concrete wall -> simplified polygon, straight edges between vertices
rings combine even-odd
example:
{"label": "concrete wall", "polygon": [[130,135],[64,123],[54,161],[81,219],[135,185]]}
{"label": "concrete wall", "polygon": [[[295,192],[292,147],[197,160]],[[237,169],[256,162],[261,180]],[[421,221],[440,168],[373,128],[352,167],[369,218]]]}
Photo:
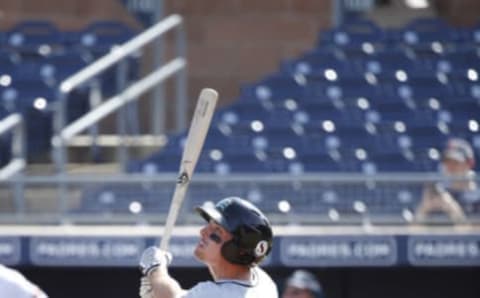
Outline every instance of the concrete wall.
{"label": "concrete wall", "polygon": [[132,18],[119,1],[115,0],[37,0],[33,1],[29,0],[2,0],[0,3],[0,29],[5,30],[20,20],[27,19],[46,19],[52,21],[65,30],[72,29],[79,29],[92,21],[104,19],[112,19],[121,20],[133,26],[137,26],[137,22]]}
{"label": "concrete wall", "polygon": [[471,26],[480,23],[480,1],[476,0],[435,0],[435,4],[438,10],[440,16],[444,18],[453,25],[460,26]]}
{"label": "concrete wall", "polygon": [[316,40],[319,30],[327,27],[330,22],[331,9],[329,0],[210,0],[206,1],[190,0],[166,0],[165,14],[178,13],[185,16],[189,43],[188,48],[190,95],[196,95],[203,86],[210,86],[218,89],[222,96],[220,104],[224,104],[235,98],[238,94],[240,85],[253,81],[276,70],[282,59],[291,58],[312,47]]}

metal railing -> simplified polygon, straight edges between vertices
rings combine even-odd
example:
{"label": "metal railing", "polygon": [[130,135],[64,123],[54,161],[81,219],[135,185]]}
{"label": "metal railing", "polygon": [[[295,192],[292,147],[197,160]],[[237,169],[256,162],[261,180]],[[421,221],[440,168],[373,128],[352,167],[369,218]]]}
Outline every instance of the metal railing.
{"label": "metal railing", "polygon": [[[12,130],[12,139],[10,143],[11,148],[10,157],[10,161],[0,169],[0,181],[6,181],[14,177],[20,178],[22,171],[26,165],[26,151],[25,140],[24,121],[22,115],[18,113],[14,113],[9,115],[0,121],[0,136]],[[13,192],[14,203],[17,213],[22,213],[25,209],[25,203],[23,195],[24,188],[22,179],[19,179],[9,187]]]}
{"label": "metal railing", "polygon": [[8,164],[7,164],[0,169],[0,180],[5,180],[21,171],[25,167],[26,163],[25,158],[25,153],[23,119],[21,115],[17,113],[13,113],[15,114],[11,114],[0,121],[0,136],[12,130],[13,132],[12,136],[11,149],[11,158]]}
{"label": "metal railing", "polygon": [[[224,175],[197,173],[187,194],[179,219],[179,225],[193,224],[198,217],[194,215],[193,207],[207,201],[216,201],[227,196],[240,196],[252,201],[268,214],[274,224],[311,224],[342,225],[346,224],[399,225],[411,224],[416,208],[421,200],[422,190],[425,185],[444,180],[444,177],[436,173],[413,173],[370,175],[346,173],[325,173],[296,175],[282,174],[238,174]],[[166,217],[176,179],[176,173],[158,173],[154,175],[142,174],[127,174],[105,175],[96,174],[82,175],[45,176],[17,176],[10,178],[9,183],[20,183],[25,186],[24,204],[30,207],[24,212],[10,212],[2,213],[0,204],[0,223],[36,223],[55,224],[62,223],[87,224],[152,224],[163,223]],[[5,180],[0,183],[0,194],[6,198],[16,197]],[[480,224],[480,213],[467,209],[468,224]],[[68,189],[63,193],[57,192],[58,183],[66,185]],[[435,223],[449,223],[449,219],[440,217]]]}
{"label": "metal railing", "polygon": [[[178,15],[171,15],[152,27],[118,47],[88,66],[64,80],[60,85],[58,92],[57,108],[54,115],[54,135],[52,139],[53,153],[53,158],[58,175],[64,174],[68,160],[68,154],[67,147],[72,139],[81,132],[90,127],[108,115],[123,108],[126,104],[135,100],[141,95],[173,75],[177,74],[175,87],[176,91],[177,121],[177,128],[181,129],[186,126],[187,97],[186,90],[186,43],[182,17]],[[126,59],[140,49],[151,43],[172,29],[176,29],[176,45],[177,57],[162,66],[124,90],[101,103],[99,99],[98,82],[93,79],[116,64],[119,64],[119,71],[117,75],[117,82],[124,86],[126,82]],[[67,126],[67,106],[69,94],[75,89],[89,82],[91,89],[91,101],[97,102],[97,107]],[[120,141],[117,147],[117,156],[122,165],[128,160],[128,152],[125,147],[127,143]],[[117,113],[117,127],[120,140],[125,138],[124,113]],[[96,129],[92,129],[92,134],[96,135]],[[158,116],[164,112],[158,111]]]}

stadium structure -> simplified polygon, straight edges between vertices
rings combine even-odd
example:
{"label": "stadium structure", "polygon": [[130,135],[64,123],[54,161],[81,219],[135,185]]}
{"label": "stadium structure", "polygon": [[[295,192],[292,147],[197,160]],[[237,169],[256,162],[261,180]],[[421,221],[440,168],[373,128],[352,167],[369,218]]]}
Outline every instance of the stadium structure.
{"label": "stadium structure", "polygon": [[[427,186],[447,183],[441,172],[442,153],[449,138],[463,138],[471,144],[475,156],[480,160],[480,4],[475,0],[211,0],[35,1],[3,0],[0,7],[0,263],[20,270],[53,297],[137,297],[139,282],[138,259],[145,247],[159,243],[172,197],[189,122],[199,91],[206,86],[219,90],[220,100],[169,246],[174,258],[170,271],[186,288],[210,277],[206,268],[192,257],[202,220],[194,211],[195,206],[212,203],[228,196],[245,197],[265,212],[275,227],[273,251],[262,264],[282,289],[285,279],[295,268],[310,269],[319,279],[327,297],[480,297],[480,191],[457,201],[466,218],[458,223],[440,211],[419,222],[415,214]],[[479,172],[478,161],[472,171]],[[473,174],[471,183],[479,182]]]}

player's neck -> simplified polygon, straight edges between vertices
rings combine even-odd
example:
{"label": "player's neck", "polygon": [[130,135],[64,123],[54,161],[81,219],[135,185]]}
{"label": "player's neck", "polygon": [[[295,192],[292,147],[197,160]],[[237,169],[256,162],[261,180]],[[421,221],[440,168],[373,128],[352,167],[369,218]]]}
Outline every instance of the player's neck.
{"label": "player's neck", "polygon": [[214,280],[236,280],[249,281],[251,278],[251,274],[250,267],[230,264],[226,264],[222,266],[210,266],[210,271]]}

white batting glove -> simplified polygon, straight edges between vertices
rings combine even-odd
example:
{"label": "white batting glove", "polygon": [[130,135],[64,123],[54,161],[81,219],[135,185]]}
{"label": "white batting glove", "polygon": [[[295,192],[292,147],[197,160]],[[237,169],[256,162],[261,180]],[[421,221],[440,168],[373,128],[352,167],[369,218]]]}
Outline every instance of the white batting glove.
{"label": "white batting glove", "polygon": [[160,266],[167,266],[171,263],[172,259],[172,254],[166,251],[164,251],[152,245],[143,252],[139,262],[140,268],[144,276],[148,276],[153,270]]}
{"label": "white batting glove", "polygon": [[143,276],[140,281],[140,283],[139,296],[142,298],[153,298],[152,293],[152,287],[149,279],[147,276]]}

